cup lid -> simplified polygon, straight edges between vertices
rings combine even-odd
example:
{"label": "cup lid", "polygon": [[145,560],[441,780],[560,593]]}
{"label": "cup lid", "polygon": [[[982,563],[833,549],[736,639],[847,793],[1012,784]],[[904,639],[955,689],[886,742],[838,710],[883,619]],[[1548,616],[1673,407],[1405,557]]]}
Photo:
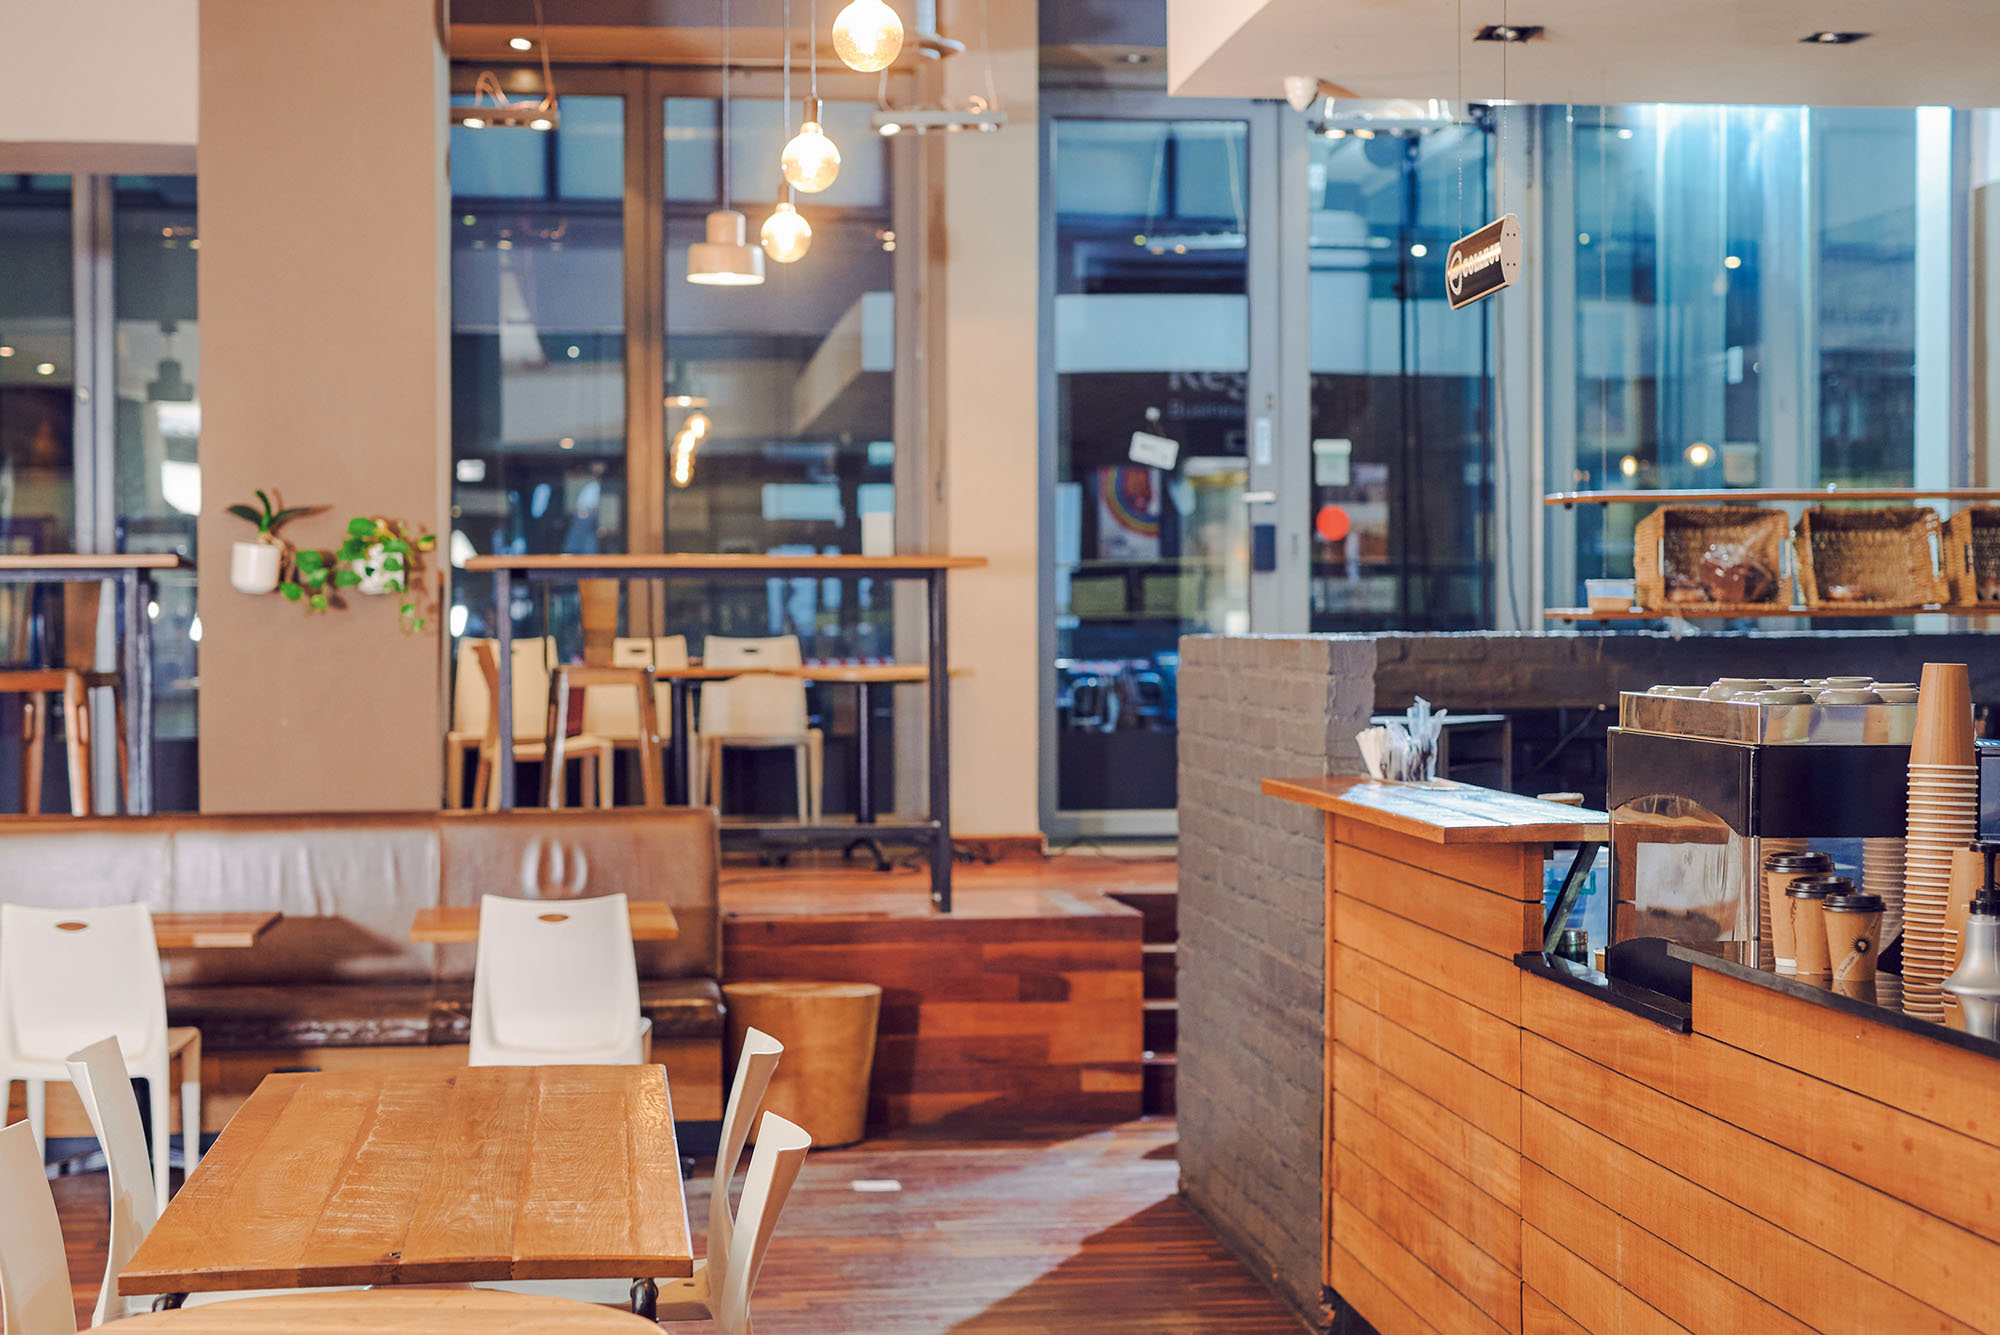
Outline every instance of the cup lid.
{"label": "cup lid", "polygon": [[1816,851],[1780,852],[1768,855],[1764,861],[1764,868],[1768,871],[1826,872],[1831,873],[1835,864],[1830,854]]}
{"label": "cup lid", "polygon": [[1821,875],[1796,878],[1787,890],[1787,896],[1803,898],[1823,898],[1829,895],[1851,893],[1855,887],[1851,878],[1837,875]]}
{"label": "cup lid", "polygon": [[1826,896],[1822,908],[1829,912],[1878,913],[1885,910],[1885,901],[1881,896],[1870,893],[1837,893]]}

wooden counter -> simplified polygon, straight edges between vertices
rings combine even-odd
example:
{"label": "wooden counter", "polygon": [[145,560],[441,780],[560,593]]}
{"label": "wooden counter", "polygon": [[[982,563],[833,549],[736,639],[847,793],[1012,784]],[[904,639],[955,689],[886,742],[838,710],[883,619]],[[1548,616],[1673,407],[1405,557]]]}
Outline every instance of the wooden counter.
{"label": "wooden counter", "polygon": [[1542,864],[1550,843],[1603,837],[1603,814],[1513,798],[1343,780],[1267,781],[1265,791],[1326,812],[1328,893],[1324,1283],[1378,1331],[1575,1332],[2000,1332],[2000,1060],[1704,968],[1693,968],[1688,1001],[1662,999],[1656,1015],[1528,972],[1513,957],[1540,947]]}

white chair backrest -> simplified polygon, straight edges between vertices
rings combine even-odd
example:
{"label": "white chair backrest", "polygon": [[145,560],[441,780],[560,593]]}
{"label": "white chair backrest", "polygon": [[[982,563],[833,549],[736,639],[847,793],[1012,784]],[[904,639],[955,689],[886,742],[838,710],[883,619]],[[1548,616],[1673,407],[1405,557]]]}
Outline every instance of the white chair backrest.
{"label": "white chair backrest", "polygon": [[735,1222],[729,1204],[729,1186],[773,1074],[784,1050],[782,1042],[753,1027],[747,1030],[725,1111],[710,1200],[710,1218],[707,1239],[707,1259],[712,1281],[723,1273],[731,1247]]}
{"label": "white chair backrest", "polygon": [[707,667],[728,668],[770,667],[775,668],[795,668],[804,666],[799,638],[794,635],[752,638],[738,638],[710,635],[704,638],[703,665]]}
{"label": "white chair backrest", "polygon": [[92,1325],[101,1325],[124,1312],[124,1299],[117,1294],[114,1281],[157,1220],[157,1204],[145,1133],[131,1079],[115,1038],[106,1038],[70,1055],[65,1064],[108,1164],[110,1219],[106,1266]]}
{"label": "white chair backrest", "polygon": [[75,1335],[77,1328],[61,1225],[31,1125],[24,1121],[0,1130],[0,1255],[0,1312],[7,1335]]}
{"label": "white chair backrest", "polygon": [[47,909],[0,903],[0,1052],[52,1063],[108,1034],[116,1035],[124,1055],[135,1060],[147,1053],[164,1051],[166,1024],[164,984],[150,910],[142,903],[93,908]]}
{"label": "white chair backrest", "polygon": [[483,896],[474,976],[473,1021],[505,1046],[547,1051],[610,1044],[628,1036],[641,1017],[637,973],[626,895],[618,894],[592,899],[530,900]]}
{"label": "white chair backrest", "polygon": [[[623,686],[593,686],[585,689],[583,731],[595,736],[614,739],[635,738],[639,730],[638,709],[634,690]],[[648,638],[620,637],[613,641],[612,665],[620,667],[652,666],[656,669],[685,668],[688,664],[686,637],[678,635]],[[671,732],[671,686],[663,681],[655,685],[655,713],[664,737]]]}
{"label": "white chair backrest", "polygon": [[711,1281],[712,1310],[718,1335],[749,1335],[749,1301],[781,1211],[811,1145],[811,1137],[801,1127],[768,1111],[762,1117],[737,1216],[737,1228],[724,1275]]}
{"label": "white chair backrest", "polygon": [[[554,644],[549,636],[512,641],[515,736],[540,738],[545,732],[550,670]],[[476,657],[476,646],[483,643],[497,647],[497,640],[472,638],[458,640],[458,660],[454,675],[453,732],[482,735],[486,727],[489,696],[486,682]]]}
{"label": "white chair backrest", "polygon": [[760,674],[751,674],[708,685],[703,691],[700,715],[702,732],[708,736],[746,738],[776,738],[803,737],[808,730],[807,683],[801,679]]}

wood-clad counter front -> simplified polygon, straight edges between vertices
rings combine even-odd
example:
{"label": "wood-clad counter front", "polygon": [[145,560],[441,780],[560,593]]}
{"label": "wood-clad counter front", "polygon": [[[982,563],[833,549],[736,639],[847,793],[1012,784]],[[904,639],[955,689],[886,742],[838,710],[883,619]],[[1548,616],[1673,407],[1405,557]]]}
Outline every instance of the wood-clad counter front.
{"label": "wood-clad counter front", "polygon": [[1543,865],[1550,844],[1605,837],[1602,814],[1456,788],[1439,792],[1339,779],[1267,783],[1267,792],[1326,812],[1327,966],[1324,1284],[1379,1332],[1896,1332],[2000,1332],[2000,1060],[1697,966],[1686,1005],[1665,1000],[1652,1018],[1518,966],[1514,956],[1541,948]]}

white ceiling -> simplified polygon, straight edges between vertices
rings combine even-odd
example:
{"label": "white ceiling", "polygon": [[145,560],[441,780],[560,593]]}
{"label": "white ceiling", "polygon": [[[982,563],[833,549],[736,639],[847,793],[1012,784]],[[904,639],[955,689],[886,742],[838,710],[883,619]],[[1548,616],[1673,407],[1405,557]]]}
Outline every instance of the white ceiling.
{"label": "white ceiling", "polygon": [[[1502,98],[1540,103],[1719,103],[1723,104],[2000,107],[2000,0],[1552,0],[1169,0],[1169,78],[1176,95],[1280,98],[1284,75],[1311,74],[1343,85],[1362,97]],[[1469,41],[1479,27],[1504,22],[1545,27],[1542,40],[1509,46]],[[1819,29],[1871,32],[1870,39],[1848,46],[1808,46],[1799,39]]]}

